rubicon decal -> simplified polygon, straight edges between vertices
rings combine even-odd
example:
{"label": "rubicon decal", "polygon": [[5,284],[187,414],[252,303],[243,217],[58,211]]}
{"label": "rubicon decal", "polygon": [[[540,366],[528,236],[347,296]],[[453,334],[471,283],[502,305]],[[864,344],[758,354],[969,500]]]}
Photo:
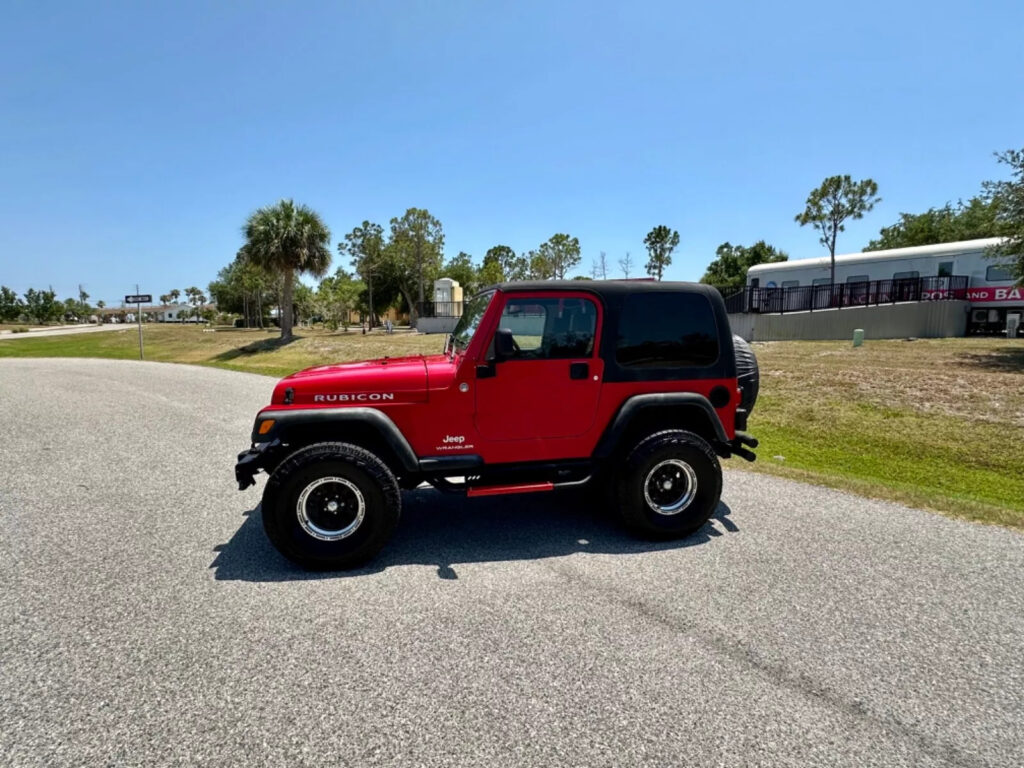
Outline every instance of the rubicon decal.
{"label": "rubicon decal", "polygon": [[354,402],[377,401],[390,401],[395,399],[394,393],[355,393],[353,394],[318,394],[313,397],[313,402]]}

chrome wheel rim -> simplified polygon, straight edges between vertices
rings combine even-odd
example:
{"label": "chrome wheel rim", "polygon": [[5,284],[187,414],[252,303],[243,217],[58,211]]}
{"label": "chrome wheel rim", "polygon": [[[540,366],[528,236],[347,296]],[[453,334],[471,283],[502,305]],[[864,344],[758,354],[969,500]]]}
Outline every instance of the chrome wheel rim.
{"label": "chrome wheel rim", "polygon": [[644,495],[646,503],[657,514],[669,516],[677,514],[685,510],[694,500],[698,486],[696,473],[690,465],[679,459],[668,459],[657,464],[649,471],[644,481]]}
{"label": "chrome wheel rim", "polygon": [[321,541],[336,541],[352,535],[360,526],[365,516],[366,507],[364,498],[358,487],[346,478],[333,476],[316,479],[304,488],[298,499],[296,507],[297,517],[301,527],[309,535]]}

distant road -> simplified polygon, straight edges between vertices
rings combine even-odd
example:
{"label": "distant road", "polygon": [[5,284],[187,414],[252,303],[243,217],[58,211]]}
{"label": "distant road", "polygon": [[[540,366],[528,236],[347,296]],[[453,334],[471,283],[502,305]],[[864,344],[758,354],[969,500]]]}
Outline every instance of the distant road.
{"label": "distant road", "polygon": [[38,330],[32,329],[27,332],[17,333],[7,330],[0,330],[0,340],[8,340],[30,338],[35,338],[43,336],[56,336],[122,330],[138,327],[133,324],[84,324],[49,328],[43,328]]}
{"label": "distant road", "polygon": [[465,500],[431,491],[408,493],[397,534],[370,568],[344,575],[298,571],[271,548],[262,532],[258,489],[237,492],[232,467],[275,383],[266,377],[208,368],[125,361],[4,358],[0,371],[0,766],[546,766],[783,766],[1020,767],[1024,762],[1024,535],[758,474],[727,469],[722,505],[710,523],[686,542],[652,543],[631,539],[578,493]]}

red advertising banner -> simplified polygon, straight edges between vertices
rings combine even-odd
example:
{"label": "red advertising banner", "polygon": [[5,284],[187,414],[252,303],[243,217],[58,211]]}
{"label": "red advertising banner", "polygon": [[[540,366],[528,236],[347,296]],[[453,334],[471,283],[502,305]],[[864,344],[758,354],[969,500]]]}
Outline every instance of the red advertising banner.
{"label": "red advertising banner", "polygon": [[974,303],[1000,302],[1007,301],[1017,301],[1024,302],[1024,287],[993,287],[989,286],[954,290],[942,289],[930,291],[921,291],[921,299],[925,301],[933,300],[960,299],[965,299]]}
{"label": "red advertising banner", "polygon": [[1024,288],[1020,287],[988,287],[967,288],[966,295],[967,300],[978,303],[1004,301],[1020,301],[1024,302]]}

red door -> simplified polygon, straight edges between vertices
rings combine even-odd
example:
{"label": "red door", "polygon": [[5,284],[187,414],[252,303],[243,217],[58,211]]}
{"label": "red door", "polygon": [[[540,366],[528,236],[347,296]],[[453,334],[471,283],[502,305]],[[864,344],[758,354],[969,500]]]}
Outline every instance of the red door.
{"label": "red door", "polygon": [[603,365],[598,352],[601,307],[590,295],[565,292],[527,296],[512,294],[507,295],[498,327],[510,329],[516,342],[516,350],[510,358],[491,364],[492,375],[478,378],[476,384],[476,420],[478,432],[486,440],[516,440],[572,437],[584,434],[593,426],[602,381]]}

